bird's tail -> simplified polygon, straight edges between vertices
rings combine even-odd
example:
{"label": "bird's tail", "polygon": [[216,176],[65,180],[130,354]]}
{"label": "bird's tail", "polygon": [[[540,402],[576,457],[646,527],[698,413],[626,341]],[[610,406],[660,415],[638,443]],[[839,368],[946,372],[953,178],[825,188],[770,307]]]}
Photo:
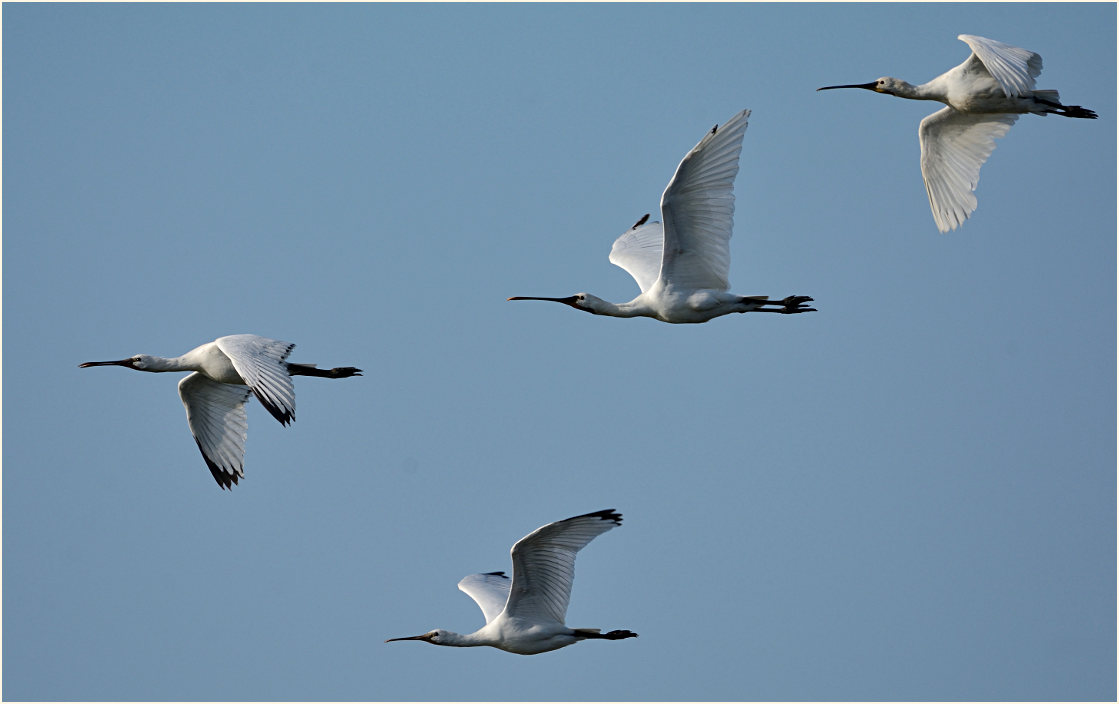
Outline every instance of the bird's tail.
{"label": "bird's tail", "polygon": [[354,367],[338,367],[330,369],[319,369],[313,364],[307,364],[287,363],[287,368],[289,376],[297,376],[295,375],[332,378],[344,378],[361,375],[362,370]]}

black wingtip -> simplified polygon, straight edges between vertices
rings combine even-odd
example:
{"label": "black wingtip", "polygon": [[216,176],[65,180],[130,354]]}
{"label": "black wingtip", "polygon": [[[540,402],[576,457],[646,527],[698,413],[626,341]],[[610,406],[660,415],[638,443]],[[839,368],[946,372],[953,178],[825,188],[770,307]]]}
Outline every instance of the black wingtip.
{"label": "black wingtip", "polygon": [[294,419],[294,412],[285,411],[269,401],[254,389],[253,394],[271,415],[284,426],[288,426]]}
{"label": "black wingtip", "polygon": [[622,519],[622,515],[614,509],[606,509],[574,517],[577,518],[587,518],[592,517],[612,521],[617,525],[621,525]]}
{"label": "black wingtip", "polygon": [[239,472],[230,473],[219,467],[203,452],[201,444],[196,439],[196,443],[202,455],[207,466],[218,485],[224,490],[231,490],[233,485],[238,484]]}
{"label": "black wingtip", "polygon": [[484,573],[485,575],[490,576],[495,576],[507,579],[509,578],[504,571],[498,571],[494,572]]}
{"label": "black wingtip", "polygon": [[635,223],[631,229],[635,230],[636,229],[644,224],[649,220],[650,214],[646,213]]}

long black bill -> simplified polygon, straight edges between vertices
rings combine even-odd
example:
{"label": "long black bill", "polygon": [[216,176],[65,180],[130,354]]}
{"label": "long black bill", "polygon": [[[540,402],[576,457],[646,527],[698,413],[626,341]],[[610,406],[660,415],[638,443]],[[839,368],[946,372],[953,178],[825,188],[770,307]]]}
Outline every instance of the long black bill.
{"label": "long black bill", "polygon": [[536,300],[558,302],[571,305],[576,301],[576,296],[569,296],[560,298],[552,297],[513,297],[507,298],[507,301],[524,300]]}
{"label": "long black bill", "polygon": [[86,362],[79,365],[80,368],[84,368],[98,366],[108,366],[112,365],[125,366],[130,366],[131,358],[128,359],[111,361]]}
{"label": "long black bill", "polygon": [[876,80],[875,82],[871,82],[862,84],[852,84],[829,86],[818,88],[817,91],[836,89],[853,88],[859,88],[874,91],[877,84]]}

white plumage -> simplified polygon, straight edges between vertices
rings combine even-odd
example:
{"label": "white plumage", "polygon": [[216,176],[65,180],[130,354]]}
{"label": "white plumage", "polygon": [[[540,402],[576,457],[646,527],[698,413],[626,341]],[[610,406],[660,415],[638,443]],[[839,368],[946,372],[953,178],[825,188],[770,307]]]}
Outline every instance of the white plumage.
{"label": "white plumage", "polygon": [[231,488],[243,475],[244,446],[247,434],[247,419],[245,404],[252,393],[283,426],[295,419],[295,393],[291,375],[339,378],[360,375],[362,370],[351,367],[320,370],[311,365],[285,362],[295,344],[248,334],[222,336],[173,359],[141,354],[122,360],[82,363],[80,367],[115,365],[150,372],[192,371],[178,385],[179,394],[185,408],[189,427],[203,457],[214,478],[222,488]]}
{"label": "white plumage", "polygon": [[608,259],[632,275],[642,292],[629,303],[613,304],[585,292],[562,298],[516,296],[507,300],[542,300],[559,302],[587,312],[616,317],[649,317],[671,323],[699,323],[730,313],[761,312],[798,313],[816,310],[803,305],[813,299],[805,296],[793,296],[771,303],[766,296],[742,296],[729,293],[730,241],[733,229],[734,197],[733,186],[739,167],[739,159],[750,110],[742,110],[721,126],[713,127],[681,161],[661,198],[661,222],[648,222],[648,213],[615,241]]}
{"label": "white plumage", "polygon": [[457,586],[472,598],[482,610],[487,624],[473,634],[461,634],[439,629],[418,636],[390,639],[386,641],[419,640],[439,645],[467,647],[472,646],[489,646],[519,654],[534,654],[554,650],[585,639],[617,640],[637,636],[628,630],[617,630],[602,634],[599,629],[569,628],[564,624],[574,577],[575,554],[594,538],[620,524],[622,515],[611,509],[574,517],[545,525],[519,540],[512,548],[513,576],[511,580],[501,572],[468,575]]}
{"label": "white plumage", "polygon": [[1035,79],[1042,71],[1042,58],[1036,53],[984,37],[962,34],[957,37],[968,44],[973,53],[963,63],[924,84],[915,86],[895,78],[884,77],[870,83],[822,87],[818,91],[842,88],[861,88],[911,99],[940,101],[948,106],[922,119],[919,128],[922,173],[935,223],[942,233],[960,226],[978,206],[975,195],[980,169],[995,148],[995,139],[1003,137],[1021,114],[1055,114],[1075,118],[1096,119],[1096,113],[1083,107],[1061,105],[1057,90],[1035,90]]}

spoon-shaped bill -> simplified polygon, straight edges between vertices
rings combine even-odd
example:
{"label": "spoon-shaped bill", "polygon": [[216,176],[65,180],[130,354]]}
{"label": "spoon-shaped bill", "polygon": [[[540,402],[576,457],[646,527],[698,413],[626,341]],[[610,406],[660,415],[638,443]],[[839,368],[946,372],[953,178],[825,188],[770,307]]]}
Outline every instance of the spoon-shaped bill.
{"label": "spoon-shaped bill", "polygon": [[833,91],[837,88],[863,88],[864,91],[873,91],[877,93],[874,88],[878,83],[876,80],[868,83],[850,83],[846,85],[827,85],[821,88],[816,88],[817,91]]}
{"label": "spoon-shaped bill", "polygon": [[559,302],[569,304],[573,303],[576,298],[575,296],[561,297],[535,297],[515,296],[507,298],[507,301],[524,300],[537,300]]}
{"label": "spoon-shaped bill", "polygon": [[86,362],[79,365],[79,368],[84,368],[98,366],[107,366],[111,365],[126,366],[130,366],[131,358],[128,359],[109,361]]}
{"label": "spoon-shaped bill", "polygon": [[390,638],[385,641],[386,643],[388,642],[408,640],[427,640],[430,636],[429,632],[428,634],[424,634],[415,636],[407,637]]}
{"label": "spoon-shaped bill", "polygon": [[877,84],[877,81],[861,84],[851,84],[828,86],[818,88],[817,91],[834,89],[853,88],[860,88],[874,91]]}

